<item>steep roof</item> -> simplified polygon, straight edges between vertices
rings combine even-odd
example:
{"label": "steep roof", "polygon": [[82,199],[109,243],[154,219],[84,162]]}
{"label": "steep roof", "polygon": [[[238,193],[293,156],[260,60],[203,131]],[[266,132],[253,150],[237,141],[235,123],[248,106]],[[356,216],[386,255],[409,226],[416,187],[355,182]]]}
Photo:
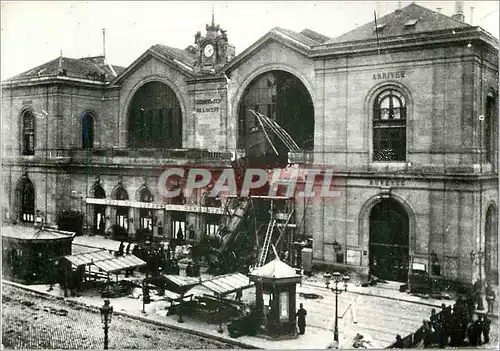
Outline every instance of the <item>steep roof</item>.
{"label": "steep roof", "polygon": [[162,56],[167,59],[175,59],[193,68],[196,61],[196,53],[192,51],[189,51],[189,47],[185,50],[159,44],[157,44],[153,46],[152,45],[151,49]]}
{"label": "steep roof", "polygon": [[64,239],[71,240],[75,235],[75,233],[66,231],[56,230],[49,228],[43,228],[31,226],[13,225],[7,225],[1,227],[2,237],[21,240],[28,241],[42,241],[47,240],[47,241]]}
{"label": "steep roof", "polygon": [[[447,29],[466,28],[471,26],[466,23],[418,5],[413,3],[397,11],[393,12],[377,19],[377,26],[382,28],[378,30],[378,37],[380,38],[400,36],[413,33],[437,31]],[[376,39],[375,21],[372,21],[325,43],[325,44],[364,40],[371,39]],[[416,22],[412,25],[404,25],[414,22]]]}
{"label": "steep roof", "polygon": [[279,27],[274,27],[273,31],[284,34],[289,37],[302,43],[309,46],[313,46],[318,45],[329,39],[331,39],[323,35],[308,29],[305,29],[300,32],[299,33],[291,30]]}
{"label": "steep roof", "polygon": [[[103,56],[96,56],[98,57],[79,58],[79,59],[64,57],[59,57],[6,80],[7,81],[14,81],[38,78],[63,76],[71,78],[83,79],[104,82],[108,82],[113,79],[116,73],[117,75],[124,70],[124,67],[112,65],[114,72],[111,70],[110,66],[105,61]],[[60,75],[60,66],[64,73]]]}
{"label": "steep roof", "polygon": [[293,278],[297,277],[296,270],[280,260],[277,256],[276,258],[265,265],[261,267],[257,268],[250,273],[251,276],[255,276],[257,277],[274,279]]}

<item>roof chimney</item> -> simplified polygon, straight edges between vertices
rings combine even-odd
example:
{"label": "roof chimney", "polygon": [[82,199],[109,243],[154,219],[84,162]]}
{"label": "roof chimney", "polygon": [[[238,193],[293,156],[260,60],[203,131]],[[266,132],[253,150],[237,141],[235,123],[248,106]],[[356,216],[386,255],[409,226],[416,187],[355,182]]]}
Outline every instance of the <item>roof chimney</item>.
{"label": "roof chimney", "polygon": [[470,13],[470,24],[473,25],[473,18],[474,12],[474,8],[472,5],[470,8],[471,12]]}
{"label": "roof chimney", "polygon": [[455,14],[451,17],[454,19],[463,22],[465,21],[463,10],[464,1],[456,1],[455,4]]}
{"label": "roof chimney", "polygon": [[436,8],[438,13],[441,13],[442,9],[441,7],[438,7]]}
{"label": "roof chimney", "polygon": [[104,28],[102,29],[103,41],[103,56],[105,60],[106,57],[106,46],[105,39],[106,29]]}
{"label": "roof chimney", "polygon": [[402,8],[401,1],[398,1],[398,7],[395,11],[396,14],[400,14],[402,12]]}

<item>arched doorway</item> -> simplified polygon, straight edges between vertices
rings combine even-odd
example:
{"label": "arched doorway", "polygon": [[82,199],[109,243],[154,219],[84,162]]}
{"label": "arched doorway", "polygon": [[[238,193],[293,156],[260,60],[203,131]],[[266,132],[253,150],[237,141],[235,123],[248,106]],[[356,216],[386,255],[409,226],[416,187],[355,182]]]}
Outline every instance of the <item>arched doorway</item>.
{"label": "arched doorway", "polygon": [[407,213],[400,203],[393,199],[384,199],[374,205],[370,213],[369,219],[370,231],[369,254],[370,273],[381,279],[393,281],[406,282],[408,276],[409,254],[409,218]]}
{"label": "arched doorway", "polygon": [[498,285],[498,228],[497,213],[496,209],[494,205],[490,205],[487,210],[485,222],[485,253],[484,257],[485,271],[487,281],[492,284]]}
{"label": "arched doorway", "polygon": [[[153,230],[153,210],[149,208],[140,208],[139,212],[140,222],[140,228],[143,233],[152,234]],[[151,192],[147,187],[143,187],[139,194],[140,202],[150,203],[154,201],[153,196]]]}
{"label": "arched doorway", "polygon": [[[116,211],[116,219],[115,223],[125,232],[129,231],[128,230],[129,212],[129,207],[121,206],[117,206]],[[115,194],[115,200],[121,200],[125,201],[130,199],[129,198],[127,191],[122,187],[124,186],[121,186],[116,189]]]}
{"label": "arched doorway", "polygon": [[249,165],[276,165],[285,166],[288,162],[288,149],[276,134],[267,129],[268,136],[278,152],[277,156],[267,138],[258,120],[249,110],[251,109],[272,119],[284,128],[302,150],[312,150],[314,146],[314,109],[311,96],[302,82],[296,76],[284,71],[276,70],[263,73],[257,77],[247,86],[239,103],[238,119],[238,148],[245,149]]}
{"label": "arched doorway", "polygon": [[[94,216],[93,223],[94,233],[101,234],[105,234],[105,220],[106,214],[105,216],[106,205],[96,204],[94,207]],[[93,197],[99,199],[105,199],[106,195],[104,190],[101,185],[97,184],[93,190]]]}
{"label": "arched doorway", "polygon": [[35,220],[35,195],[33,183],[31,181],[27,176],[23,176],[20,180],[17,187],[16,192],[16,196],[18,200],[19,206],[19,221],[27,223],[33,223]]}
{"label": "arched doorway", "polygon": [[128,146],[134,148],[182,148],[182,113],[180,104],[174,91],[166,84],[159,82],[149,82],[140,87],[132,99],[128,112]]}

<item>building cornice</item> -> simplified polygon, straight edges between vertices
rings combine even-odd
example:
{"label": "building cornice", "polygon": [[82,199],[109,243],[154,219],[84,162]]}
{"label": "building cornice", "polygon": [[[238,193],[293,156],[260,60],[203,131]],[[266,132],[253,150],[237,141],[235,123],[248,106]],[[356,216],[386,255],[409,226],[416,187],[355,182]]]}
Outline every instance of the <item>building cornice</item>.
{"label": "building cornice", "polygon": [[312,47],[310,57],[317,58],[328,56],[344,55],[377,52],[378,50],[389,51],[400,50],[404,48],[410,48],[457,42],[468,42],[480,40],[498,50],[498,41],[479,27],[471,27],[469,28],[460,28],[437,31],[415,33],[402,36],[387,37],[379,39],[378,44],[376,39],[372,39],[355,41],[324,44]]}

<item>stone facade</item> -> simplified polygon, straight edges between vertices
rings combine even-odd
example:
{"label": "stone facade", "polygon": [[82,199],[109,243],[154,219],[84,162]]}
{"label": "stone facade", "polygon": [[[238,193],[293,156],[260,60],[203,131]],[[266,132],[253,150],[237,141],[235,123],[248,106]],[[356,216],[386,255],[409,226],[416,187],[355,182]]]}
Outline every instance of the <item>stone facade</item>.
{"label": "stone facade", "polygon": [[[313,237],[313,256],[316,263],[335,264],[368,273],[370,266],[370,214],[374,206],[390,198],[401,205],[408,217],[409,261],[431,266],[431,255],[440,262],[442,277],[471,283],[489,270],[472,258],[478,253],[492,246],[492,267],[498,264],[498,231],[485,228],[487,209],[498,210],[498,42],[480,28],[458,25],[462,31],[441,28],[425,36],[413,34],[399,40],[382,38],[377,48],[373,39],[360,38],[357,42],[337,43],[275,28],[238,56],[213,65],[214,71],[198,69],[195,57],[204,53],[200,47],[192,51],[191,61],[162,56],[153,47],[114,78],[105,83],[57,77],[42,81],[11,80],[3,83],[4,196],[2,203],[5,221],[17,218],[16,185],[23,174],[27,173],[35,188],[35,207],[45,214],[49,223],[54,223],[63,209],[82,209],[91,228],[93,206],[86,203],[97,175],[108,199],[120,180],[131,201],[138,201],[138,189],[146,185],[160,204],[157,180],[164,166],[195,164],[221,168],[230,166],[232,152],[238,151],[238,109],[247,86],[263,73],[280,70],[298,77],[310,94],[314,107],[314,149],[290,152],[290,163],[322,165],[335,170],[335,184],[341,195],[337,198],[307,201],[297,200],[296,222],[302,224],[297,233]],[[182,150],[134,150],[127,147],[129,106],[139,88],[152,81],[164,83],[174,91],[182,112]],[[374,162],[373,125],[375,99],[384,89],[395,89],[406,98],[406,158],[395,162]],[[36,116],[34,156],[21,155],[21,117],[24,109],[32,109]],[[87,110],[95,114],[94,147],[100,152],[82,150],[82,114]],[[186,226],[192,223],[197,233],[203,233],[206,215],[187,209]],[[172,211],[155,209],[155,216],[165,225],[165,235],[171,236]],[[486,102],[489,93],[495,102],[487,127],[478,117],[487,114]],[[201,204],[201,194],[194,194],[186,204]],[[139,209],[131,207],[129,217],[137,219]],[[345,255],[340,263],[337,259],[336,244]],[[487,132],[490,144],[480,146]],[[113,218],[113,205],[105,213]]]}

